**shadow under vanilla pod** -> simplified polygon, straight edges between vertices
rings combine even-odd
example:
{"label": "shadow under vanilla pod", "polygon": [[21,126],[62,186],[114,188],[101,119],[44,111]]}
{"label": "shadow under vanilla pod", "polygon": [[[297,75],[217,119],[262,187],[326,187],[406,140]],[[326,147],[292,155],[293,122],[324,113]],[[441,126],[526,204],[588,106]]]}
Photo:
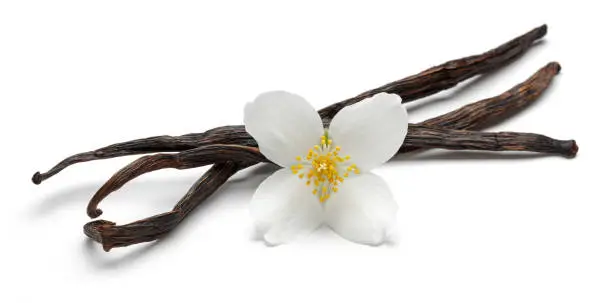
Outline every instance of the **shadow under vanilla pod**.
{"label": "shadow under vanilla pod", "polygon": [[[171,211],[123,225],[118,225],[108,220],[96,220],[85,224],[84,231],[87,236],[100,243],[105,251],[116,248],[159,239],[174,229],[186,216],[211,195],[238,171],[262,162],[270,162],[260,152],[256,143],[242,125],[217,127],[202,133],[195,133],[178,136],[157,136],[118,143],[92,151],[81,153],[68,157],[46,172],[33,174],[32,181],[37,185],[68,167],[77,163],[130,155],[157,153],[136,160],[114,174],[94,195],[87,206],[87,214],[92,218],[99,217],[103,212],[97,207],[105,197],[139,175],[165,168],[186,169],[213,164],[211,168],[198,179]],[[496,123],[531,104],[544,92],[561,68],[557,62],[547,64],[525,81],[497,96],[482,100],[420,123],[407,125],[408,131],[398,153],[404,153],[424,148],[438,148],[456,150],[522,151],[553,154],[573,158],[579,149],[574,140],[558,140],[540,134],[509,132],[481,132],[475,130]],[[467,79],[502,67],[520,56],[547,33],[547,26],[543,25],[482,54],[453,60],[326,107],[318,112],[325,127],[342,108],[383,92],[400,95],[403,104],[450,88]]]}

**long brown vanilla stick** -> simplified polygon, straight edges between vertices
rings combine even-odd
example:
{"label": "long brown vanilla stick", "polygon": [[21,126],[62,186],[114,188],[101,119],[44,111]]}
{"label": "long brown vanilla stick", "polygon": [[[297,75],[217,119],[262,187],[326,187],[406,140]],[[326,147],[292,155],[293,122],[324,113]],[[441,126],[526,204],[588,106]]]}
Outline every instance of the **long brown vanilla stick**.
{"label": "long brown vanilla stick", "polygon": [[[539,134],[508,132],[493,133],[439,128],[423,125],[409,125],[409,130],[401,150],[408,151],[417,148],[439,148],[455,150],[517,151],[521,151],[556,154],[568,157],[574,157],[579,149],[574,140],[557,140]],[[210,145],[172,154],[157,154],[143,157],[136,160],[125,167],[112,176],[94,195],[87,206],[87,213],[92,219],[101,216],[102,212],[98,207],[99,203],[107,196],[138,176],[157,170],[169,168],[180,169],[187,169],[231,161],[241,164],[250,164],[269,161],[255,147],[234,145]]]}
{"label": "long brown vanilla stick", "polygon": [[[420,124],[455,129],[476,129],[482,126],[487,125],[487,121],[496,122],[501,120],[505,117],[511,115],[528,106],[540,96],[550,84],[552,80],[560,71],[562,66],[557,62],[550,62],[541,68],[524,82],[518,84],[500,95],[467,105],[443,115],[429,119]],[[485,120],[482,119],[486,116]]]}
{"label": "long brown vanilla stick", "polygon": [[[527,51],[533,43],[547,34],[547,25],[542,25],[485,53],[450,61],[422,72],[363,93],[355,97],[324,108],[319,112],[324,121],[328,121],[343,107],[357,102],[362,99],[383,91],[400,95],[405,103],[453,87],[462,81],[498,68],[506,64]],[[45,173],[36,172],[32,178],[33,183],[38,184],[60,172],[67,167],[77,163],[124,156],[160,152],[175,152],[189,149],[204,145],[217,144],[235,144],[244,145],[240,138],[235,138],[234,142],[227,142],[223,136],[213,136],[210,132],[189,134],[175,137],[171,136],[159,136],[134,140],[115,144],[96,150],[73,155],[65,159]],[[218,142],[214,139],[222,140],[224,142]]]}
{"label": "long brown vanilla stick", "polygon": [[144,242],[154,241],[162,237],[172,230],[194,209],[203,201],[211,195],[228,180],[231,176],[244,167],[232,162],[226,162],[219,164],[215,164],[201,177],[200,177],[171,211],[147,218],[128,224],[119,226],[112,222],[104,220],[98,220],[90,222],[84,225],[84,231],[85,235],[102,244],[103,249],[106,251],[116,247],[122,247]]}
{"label": "long brown vanilla stick", "polygon": [[344,107],[358,102],[366,98],[381,92],[394,93],[401,96],[403,102],[407,102],[422,98],[453,87],[459,83],[474,76],[484,73],[502,66],[526,52],[533,43],[547,34],[547,25],[542,25],[521,36],[482,54],[449,61],[443,64],[431,68],[416,75],[407,77],[372,90],[365,92],[347,100],[333,104],[319,111],[322,116],[332,118],[338,111]]}
{"label": "long brown vanilla stick", "polygon": [[409,150],[413,148],[438,148],[456,150],[508,151],[519,151],[545,153],[561,155],[570,158],[574,157],[578,151],[578,146],[574,140],[558,140],[543,135],[530,133],[506,132],[483,132],[464,130],[456,130],[432,127],[425,125],[410,125],[408,134],[405,139],[401,150]]}
{"label": "long brown vanilla stick", "polygon": [[[125,225],[117,225],[112,222],[104,220],[96,220],[86,224],[84,228],[86,235],[102,244],[104,250],[108,251],[115,247],[119,247],[156,240],[169,232],[177,225],[198,205],[204,201],[203,197],[208,197],[237,171],[255,164],[255,162],[238,164],[233,162],[226,162],[222,164],[216,164],[197,181],[172,211]],[[554,62],[548,64],[537,72],[525,82],[498,96],[470,104],[450,113],[431,119],[419,124],[423,126],[436,126],[443,125],[448,129],[476,129],[500,120],[504,115],[500,113],[512,113],[534,101],[548,86],[553,77],[559,72],[560,66]],[[99,200],[90,204],[91,213],[95,215]],[[493,136],[489,142],[497,147],[499,140]],[[105,189],[110,193],[115,185],[111,184]],[[572,140],[567,142],[573,146],[569,150],[575,150],[575,144]],[[404,151],[413,150],[412,146],[408,144]],[[98,199],[104,198],[104,191],[100,193]],[[488,109],[497,108],[493,112]],[[222,129],[227,135],[227,129]],[[469,140],[463,144],[470,144]],[[153,229],[152,225],[158,227]]]}

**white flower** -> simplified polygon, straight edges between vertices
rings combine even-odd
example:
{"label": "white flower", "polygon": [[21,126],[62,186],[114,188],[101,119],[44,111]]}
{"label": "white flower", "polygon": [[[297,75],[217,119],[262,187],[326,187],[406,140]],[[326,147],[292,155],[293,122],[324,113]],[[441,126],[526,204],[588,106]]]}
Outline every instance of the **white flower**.
{"label": "white flower", "polygon": [[387,185],[381,178],[368,171],[386,162],[397,152],[407,133],[407,112],[401,105],[401,98],[394,94],[381,93],[340,110],[330,123],[329,129],[325,129],[317,111],[302,97],[284,91],[275,91],[262,94],[245,106],[245,128],[256,140],[263,155],[283,168],[264,180],[254,194],[250,207],[251,213],[257,228],[264,233],[264,240],[273,245],[284,243],[311,232],[324,224],[346,239],[363,244],[376,245],[384,242],[395,219],[397,206]]}

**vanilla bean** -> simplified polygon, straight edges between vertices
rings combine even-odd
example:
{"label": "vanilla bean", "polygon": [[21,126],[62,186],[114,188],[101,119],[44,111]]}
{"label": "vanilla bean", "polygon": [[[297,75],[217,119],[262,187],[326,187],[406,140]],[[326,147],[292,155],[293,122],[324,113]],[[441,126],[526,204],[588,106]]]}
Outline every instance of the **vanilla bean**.
{"label": "vanilla bean", "polygon": [[[408,127],[409,131],[400,150],[410,150],[416,148],[439,148],[455,150],[519,151],[557,154],[568,157],[574,157],[578,149],[574,140],[557,140],[539,134],[508,132],[495,133],[460,130],[453,130],[413,124]],[[92,219],[102,215],[102,210],[98,208],[99,203],[111,193],[119,189],[128,182],[143,174],[157,170],[169,168],[180,169],[187,169],[230,161],[240,164],[252,165],[259,162],[269,162],[256,148],[233,145],[212,145],[197,148],[173,154],[159,154],[141,157],[114,174],[94,195],[87,206],[87,213]]]}
{"label": "vanilla bean", "polygon": [[[151,171],[164,166],[176,166],[176,168],[188,168],[209,163],[197,154],[206,151],[206,148],[231,149],[230,153],[237,153],[241,156],[223,158],[225,155],[215,155],[222,150],[207,155],[217,157],[216,162],[189,190],[172,211],[124,225],[117,225],[111,221],[97,220],[84,225],[85,234],[96,241],[102,243],[104,250],[158,239],[172,230],[195,208],[211,195],[235,173],[262,160],[254,148],[255,142],[244,130],[244,126],[228,126],[211,130],[207,132],[174,137],[168,136],[153,137],[115,144],[95,151],[83,153],[67,158],[45,173],[36,173],[31,180],[38,184],[73,164],[94,160],[123,156],[159,152],[180,152],[173,155],[154,155],[141,159],[153,159],[157,161],[143,160],[133,173]],[[555,144],[536,135],[530,134],[514,134],[514,138],[509,141],[504,141],[506,137],[500,134],[468,132],[449,134],[453,131],[434,128],[443,124],[447,128],[474,128],[482,126],[490,114],[498,121],[503,113],[523,107],[538,96],[546,87],[550,81],[551,76],[544,85],[524,86],[526,90],[507,92],[508,96],[500,96],[496,99],[477,102],[481,107],[464,108],[432,121],[411,127],[411,131],[420,130],[426,137],[407,137],[406,147],[403,151],[414,149],[413,144],[421,144],[425,147],[451,147],[475,149],[510,149],[531,144],[538,144],[539,150],[548,145],[553,151],[557,148],[567,148],[570,143]],[[442,65],[429,69],[417,75],[402,79],[321,110],[320,114],[325,124],[343,107],[382,91],[399,94],[405,102],[429,95],[454,86],[458,83],[471,77],[496,69],[524,53],[534,42],[546,34],[545,24],[495,49],[480,55],[448,62]],[[481,136],[479,146],[474,141],[473,136]],[[517,144],[516,136],[523,138],[523,145]],[[249,160],[239,163],[234,161],[243,157]],[[491,108],[486,108],[486,104],[493,105],[495,100],[499,103]],[[499,115],[488,111],[500,109]],[[447,135],[456,141],[448,142]],[[533,75],[538,78],[550,75]],[[526,140],[535,136],[540,139]],[[237,145],[232,147],[218,144]],[[471,111],[476,115],[467,115]],[[219,163],[227,159],[233,160]],[[465,139],[460,141],[457,136]],[[181,152],[193,149],[191,152]]]}
{"label": "vanilla bean", "polygon": [[534,42],[546,35],[547,31],[547,26],[543,25],[534,29],[527,33],[482,54],[450,61],[422,72],[416,75],[407,77],[372,90],[363,93],[350,99],[328,106],[320,111],[321,115],[330,119],[340,110],[344,107],[358,102],[365,98],[370,97],[381,92],[394,93],[400,95],[403,102],[407,102],[428,96],[453,87],[462,81],[497,68],[506,64],[526,52]]}
{"label": "vanilla bean", "polygon": [[156,240],[164,236],[178,225],[186,216],[191,211],[198,205],[212,194],[234,174],[242,168],[232,161],[213,165],[202,177],[198,179],[178,203],[172,211],[161,214],[124,225],[117,225],[112,222],[104,220],[98,220],[90,222],[84,225],[84,233],[92,239],[102,244],[103,250],[108,251],[112,248],[127,246],[139,243]]}
{"label": "vanilla bean", "polygon": [[[554,77],[558,74],[561,69],[560,63],[555,62],[550,62],[539,70],[526,80],[499,95],[472,103],[450,112],[424,121],[418,124],[422,125],[461,130],[475,130],[491,124],[499,122],[530,105],[533,101],[537,100],[544,91],[548,88]],[[419,149],[417,146],[404,145],[400,148],[400,152],[407,152]]]}
{"label": "vanilla bean", "polygon": [[252,140],[251,136],[242,132],[247,137],[243,137],[233,134],[236,128],[245,128],[242,126],[226,126],[215,128],[202,133],[195,133],[178,136],[156,136],[128,141],[111,145],[92,151],[82,153],[71,156],[63,160],[48,171],[44,173],[36,172],[32,178],[33,183],[38,184],[58,173],[69,166],[79,163],[125,156],[142,154],[160,152],[174,152],[187,150],[204,145],[219,144],[232,144],[245,145]]}
{"label": "vanilla bean", "polygon": [[400,151],[410,150],[414,148],[438,148],[456,150],[510,151],[519,151],[543,153],[557,154],[570,158],[574,157],[578,151],[578,146],[574,140],[558,140],[543,135],[530,133],[506,132],[483,132],[464,130],[455,130],[433,127],[425,125],[410,125],[409,132]]}
{"label": "vanilla bean", "polygon": [[[408,102],[450,88],[467,79],[501,67],[527,51],[533,43],[547,34],[547,25],[542,25],[510,41],[482,54],[451,61],[424,71],[418,74],[396,81],[327,107],[319,111],[324,122],[328,122],[341,108],[380,92],[396,93],[402,97],[402,102]],[[44,173],[36,172],[32,178],[33,183],[38,184],[58,173],[69,166],[83,162],[132,155],[160,152],[176,152],[211,144],[239,144],[244,145],[240,138],[235,138],[236,141],[230,142],[222,135],[217,137],[218,128],[202,133],[196,133],[179,136],[159,136],[134,140],[115,144],[92,151],[78,154],[68,157]],[[226,140],[222,142],[216,142],[215,139]],[[238,126],[227,126],[229,128]]]}
{"label": "vanilla bean", "polygon": [[469,104],[443,115],[429,119],[420,124],[455,129],[474,129],[486,125],[490,122],[497,122],[521,109],[523,109],[537,99],[546,89],[550,84],[552,80],[560,71],[562,66],[557,62],[551,62],[541,68],[525,81],[513,87],[500,95]]}

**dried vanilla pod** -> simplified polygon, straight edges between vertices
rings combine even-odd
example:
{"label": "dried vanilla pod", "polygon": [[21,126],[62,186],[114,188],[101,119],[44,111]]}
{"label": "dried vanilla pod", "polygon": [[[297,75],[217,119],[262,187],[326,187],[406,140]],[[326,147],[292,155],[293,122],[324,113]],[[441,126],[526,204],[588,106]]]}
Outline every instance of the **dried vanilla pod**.
{"label": "dried vanilla pod", "polygon": [[[258,163],[269,161],[259,152],[256,141],[247,133],[242,125],[217,127],[203,133],[196,133],[179,136],[159,136],[134,140],[115,144],[93,151],[81,153],[67,158],[47,172],[34,174],[32,182],[39,184],[67,167],[77,163],[137,154],[161,153],[142,157],[131,163],[112,176],[92,198],[87,208],[88,215],[93,218],[100,216],[103,212],[97,208],[102,199],[131,180],[145,173],[165,168],[188,169],[212,164],[211,168],[195,183],[171,211],[123,225],[104,220],[96,220],[84,225],[84,234],[101,244],[105,250],[159,239],[176,227],[187,215],[220,187],[236,172]],[[574,140],[558,140],[538,134],[506,132],[480,132],[475,130],[499,121],[526,107],[540,96],[560,70],[560,65],[552,61],[526,80],[500,95],[473,103],[448,113],[417,124],[408,125],[409,131],[398,153],[403,153],[422,148],[433,148],[500,151],[526,151],[556,154],[573,158],[579,149]],[[527,51],[534,42],[546,35],[547,27],[543,25],[496,48],[482,54],[451,61],[329,106],[318,112],[325,124],[343,107],[353,104],[380,92],[394,93],[401,96],[403,104],[452,87],[465,80],[501,67]]]}

